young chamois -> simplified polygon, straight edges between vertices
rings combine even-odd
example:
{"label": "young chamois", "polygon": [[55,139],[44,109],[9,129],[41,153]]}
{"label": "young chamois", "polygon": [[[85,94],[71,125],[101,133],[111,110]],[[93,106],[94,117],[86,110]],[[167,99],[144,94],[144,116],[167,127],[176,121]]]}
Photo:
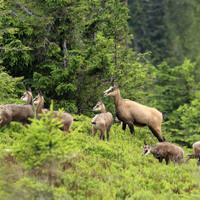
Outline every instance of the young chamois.
{"label": "young chamois", "polygon": [[95,116],[92,120],[92,129],[93,137],[95,136],[98,129],[100,130],[100,133],[99,138],[104,140],[105,138],[104,133],[106,129],[107,131],[107,141],[109,141],[109,135],[110,129],[112,125],[113,121],[113,117],[111,113],[106,110],[105,106],[101,100],[99,100],[95,107],[94,106],[93,111],[99,111],[102,113],[95,115]]}
{"label": "young chamois", "polygon": [[166,163],[167,164],[168,164],[170,160],[174,162],[183,163],[184,161],[184,150],[179,147],[171,143],[167,142],[161,142],[156,144],[156,146],[147,145],[145,141],[144,144],[143,151],[142,155],[145,156],[149,154],[149,153],[154,154],[152,155],[162,163],[162,160],[165,159]]}
{"label": "young chamois", "polygon": [[187,163],[190,159],[197,158],[198,158],[197,165],[198,167],[200,164],[200,141],[198,141],[194,143],[193,146],[194,153],[192,154],[187,155],[186,161]]}
{"label": "young chamois", "polygon": [[114,78],[112,76],[111,82],[111,86],[109,89],[104,92],[104,96],[113,96],[114,101],[116,110],[116,115],[119,120],[123,122],[122,127],[124,131],[126,127],[126,124],[128,124],[131,133],[133,134],[134,132],[134,125],[139,127],[148,126],[149,128],[152,132],[157,138],[159,142],[163,142],[166,140],[165,139],[161,132],[161,126],[163,117],[161,112],[160,112],[154,108],[148,107],[144,105],[138,103],[134,101],[132,101],[128,99],[123,99],[120,94],[120,91],[114,82]]}
{"label": "young chamois", "polygon": [[[36,115],[37,119],[41,119],[42,110],[46,113],[50,112],[49,111],[48,109],[43,109],[44,105],[44,100],[43,96],[41,92],[39,92],[37,96],[34,99],[34,104],[38,104],[37,105]],[[62,117],[61,115],[60,120],[62,120],[62,122],[63,126],[60,129],[63,131],[65,131],[69,133],[71,132],[70,129],[71,126],[73,121],[73,117],[68,113],[67,112],[63,112]],[[59,116],[58,115],[61,113],[58,111],[53,111],[53,114],[55,118]]]}
{"label": "young chamois", "polygon": [[0,127],[2,127],[8,124],[12,121],[19,122],[23,124],[24,126],[26,123],[30,123],[32,122],[28,119],[30,118],[34,118],[34,107],[32,94],[30,91],[26,90],[21,98],[21,100],[28,102],[26,103],[28,104],[4,104],[0,106]]}

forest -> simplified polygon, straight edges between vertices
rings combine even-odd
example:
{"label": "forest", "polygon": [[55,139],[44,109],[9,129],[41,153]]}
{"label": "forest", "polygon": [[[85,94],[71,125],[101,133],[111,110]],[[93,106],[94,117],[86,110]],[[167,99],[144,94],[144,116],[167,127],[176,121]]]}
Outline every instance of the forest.
{"label": "forest", "polygon": [[[102,95],[112,85],[111,77],[115,77],[115,83],[122,97],[156,109],[163,113],[162,134],[167,141],[177,145],[185,151],[184,160],[188,154],[193,154],[192,144],[200,140],[200,43],[199,35],[200,29],[200,2],[196,0],[147,0],[9,0],[0,0],[0,105],[11,104],[22,105],[26,104],[21,98],[28,87],[34,98],[41,92],[44,98],[44,108],[50,109],[48,113],[43,112],[41,120],[36,117],[36,104],[33,118],[25,125],[14,121],[0,128],[0,199],[136,199],[199,199],[200,183],[200,170],[196,159],[181,164],[170,162],[167,166],[163,160],[162,164],[150,154],[146,156],[142,156],[144,141],[155,146],[159,142],[148,127],[135,127],[135,134],[130,133],[129,127],[123,130],[120,122],[116,120],[115,105],[112,97]],[[100,98],[108,110],[113,116],[114,122],[111,127],[109,141],[99,139],[98,133],[92,138],[92,119],[99,112],[94,112],[93,108]],[[70,133],[60,130],[63,122],[58,119],[65,112],[70,113],[74,119]],[[0,106],[0,124],[3,118],[3,113]],[[54,110],[61,112],[58,116],[54,117]]]}

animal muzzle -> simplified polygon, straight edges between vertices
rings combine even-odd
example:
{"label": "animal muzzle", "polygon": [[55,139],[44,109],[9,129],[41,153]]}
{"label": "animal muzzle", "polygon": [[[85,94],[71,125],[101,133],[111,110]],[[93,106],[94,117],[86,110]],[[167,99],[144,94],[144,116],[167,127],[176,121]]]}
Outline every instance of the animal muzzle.
{"label": "animal muzzle", "polygon": [[33,100],[33,102],[37,100],[37,98],[36,96]]}
{"label": "animal muzzle", "polygon": [[145,156],[144,152],[143,154],[142,152],[141,156]]}
{"label": "animal muzzle", "polygon": [[103,96],[107,97],[109,95],[107,94],[109,93],[105,92],[104,91]]}
{"label": "animal muzzle", "polygon": [[94,106],[93,111],[96,111],[96,107],[95,108]]}
{"label": "animal muzzle", "polygon": [[24,96],[22,96],[21,98],[22,102],[24,100]]}
{"label": "animal muzzle", "polygon": [[146,150],[142,152],[142,156],[146,156],[150,153],[148,152],[150,151]]}

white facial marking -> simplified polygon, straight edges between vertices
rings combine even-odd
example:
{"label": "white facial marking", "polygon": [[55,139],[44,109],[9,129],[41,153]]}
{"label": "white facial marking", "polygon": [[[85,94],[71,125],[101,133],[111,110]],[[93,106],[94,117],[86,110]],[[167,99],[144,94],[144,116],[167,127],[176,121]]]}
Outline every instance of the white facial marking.
{"label": "white facial marking", "polygon": [[115,89],[114,88],[112,85],[110,88],[106,90],[103,94],[105,95],[103,96],[110,96],[111,92]]}
{"label": "white facial marking", "polygon": [[147,149],[149,150],[145,152],[144,156],[146,156],[150,153],[150,149]]}

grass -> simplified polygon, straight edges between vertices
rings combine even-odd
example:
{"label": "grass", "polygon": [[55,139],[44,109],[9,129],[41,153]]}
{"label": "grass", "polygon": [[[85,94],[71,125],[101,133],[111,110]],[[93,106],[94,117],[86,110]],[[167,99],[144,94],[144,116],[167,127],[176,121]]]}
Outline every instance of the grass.
{"label": "grass", "polygon": [[[68,134],[63,134],[60,130],[56,134],[62,134],[62,149],[55,149],[63,153],[62,159],[52,155],[52,160],[28,170],[16,152],[12,153],[4,151],[5,148],[12,149],[16,143],[20,144],[21,139],[20,134],[27,130],[18,124],[14,123],[0,130],[1,139],[0,174],[0,195],[8,199],[103,199],[183,199],[199,199],[200,183],[200,168],[196,166],[196,160],[190,160],[189,164],[185,163],[181,165],[171,163],[167,166],[165,162],[161,163],[150,154],[145,157],[141,156],[144,139],[148,142],[157,143],[157,141],[147,128],[140,129],[136,127],[136,136],[130,134],[129,130],[123,131],[119,124],[114,124],[111,129],[109,142],[105,141],[100,141],[97,135],[94,139],[92,138],[91,119],[81,115],[78,122],[74,122],[72,128],[72,133]],[[185,156],[193,151],[184,147],[185,152]],[[170,135],[165,134],[168,141],[170,139]]]}

